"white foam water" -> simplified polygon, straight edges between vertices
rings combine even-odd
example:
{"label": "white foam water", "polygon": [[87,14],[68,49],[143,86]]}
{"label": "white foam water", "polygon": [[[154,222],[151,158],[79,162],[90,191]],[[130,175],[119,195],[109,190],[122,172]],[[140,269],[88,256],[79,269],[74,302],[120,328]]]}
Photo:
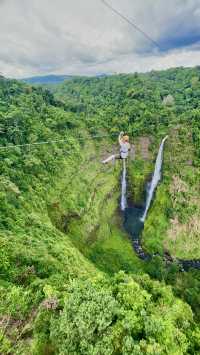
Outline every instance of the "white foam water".
{"label": "white foam water", "polygon": [[126,162],[124,158],[123,160],[123,169],[121,185],[121,209],[123,212],[126,208],[127,207],[126,192],[127,185],[126,180]]}
{"label": "white foam water", "polygon": [[141,219],[142,222],[144,222],[146,218],[147,214],[148,211],[151,204],[152,199],[154,194],[154,192],[158,184],[161,179],[161,172],[163,160],[163,154],[164,146],[165,142],[168,137],[167,135],[162,141],[160,146],[155,165],[155,168],[152,180],[151,179],[151,183],[147,193],[147,198],[145,206],[145,210],[143,215]]}

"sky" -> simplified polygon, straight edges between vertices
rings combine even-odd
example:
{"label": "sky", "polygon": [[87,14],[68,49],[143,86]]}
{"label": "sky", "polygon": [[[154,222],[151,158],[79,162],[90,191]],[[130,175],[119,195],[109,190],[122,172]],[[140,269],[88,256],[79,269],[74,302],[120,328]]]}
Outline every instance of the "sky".
{"label": "sky", "polygon": [[20,78],[38,75],[58,74],[79,75],[94,75],[104,73],[116,73],[145,72],[153,69],[158,70],[171,67],[200,65],[200,0],[105,0],[113,7],[138,26],[156,42],[157,46],[148,40],[139,32],[105,5],[102,0],[0,0],[0,73],[7,77]]}

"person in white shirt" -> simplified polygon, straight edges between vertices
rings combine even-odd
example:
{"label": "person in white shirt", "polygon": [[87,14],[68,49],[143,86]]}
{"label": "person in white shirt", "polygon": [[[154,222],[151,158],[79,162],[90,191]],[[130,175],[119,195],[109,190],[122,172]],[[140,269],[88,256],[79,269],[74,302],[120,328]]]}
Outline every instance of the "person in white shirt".
{"label": "person in white shirt", "polygon": [[128,157],[129,152],[131,148],[129,141],[129,136],[124,134],[124,132],[120,132],[118,139],[120,147],[120,154],[111,155],[111,156],[101,162],[104,164],[105,164],[116,159],[127,159]]}

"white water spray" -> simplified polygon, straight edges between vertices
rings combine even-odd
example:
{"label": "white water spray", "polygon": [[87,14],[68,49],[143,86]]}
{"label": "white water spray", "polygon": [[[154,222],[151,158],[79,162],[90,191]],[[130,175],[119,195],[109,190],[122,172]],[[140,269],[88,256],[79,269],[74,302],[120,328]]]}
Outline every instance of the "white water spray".
{"label": "white water spray", "polygon": [[126,180],[126,162],[124,158],[123,160],[123,171],[122,175],[121,192],[121,210],[123,211],[125,210],[127,205],[126,196],[126,185],[127,187]]}
{"label": "white water spray", "polygon": [[166,136],[162,141],[160,146],[156,161],[155,166],[154,174],[151,182],[150,187],[148,190],[146,204],[145,210],[143,215],[141,219],[142,222],[144,222],[146,218],[154,193],[155,190],[161,178],[161,171],[163,159],[163,156],[164,144],[168,136]]}

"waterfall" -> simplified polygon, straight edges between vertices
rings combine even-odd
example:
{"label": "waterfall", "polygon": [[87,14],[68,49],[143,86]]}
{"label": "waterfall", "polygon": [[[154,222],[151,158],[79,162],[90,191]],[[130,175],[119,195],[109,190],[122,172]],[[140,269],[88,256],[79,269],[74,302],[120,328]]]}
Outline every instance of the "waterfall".
{"label": "waterfall", "polygon": [[121,190],[121,210],[123,211],[125,210],[127,205],[126,196],[126,161],[127,160],[123,159],[123,171],[122,175]]}
{"label": "waterfall", "polygon": [[155,190],[161,178],[161,171],[163,159],[163,154],[164,144],[168,136],[166,136],[162,141],[160,146],[155,165],[155,168],[152,180],[149,188],[147,193],[147,197],[144,214],[143,215],[141,219],[142,222],[144,222],[146,218],[154,193]]}

